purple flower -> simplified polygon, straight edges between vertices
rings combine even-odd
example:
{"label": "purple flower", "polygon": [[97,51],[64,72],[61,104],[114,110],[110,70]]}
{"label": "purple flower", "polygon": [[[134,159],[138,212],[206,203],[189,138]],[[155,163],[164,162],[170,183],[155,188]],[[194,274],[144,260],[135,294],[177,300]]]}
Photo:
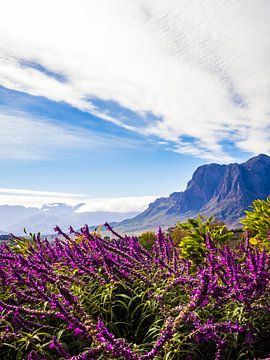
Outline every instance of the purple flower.
{"label": "purple flower", "polygon": [[56,350],[59,354],[60,355],[64,357],[65,358],[69,358],[69,355],[64,348],[62,344],[58,342],[57,338],[54,336],[51,343],[50,342],[49,349],[52,350]]}
{"label": "purple flower", "polygon": [[74,332],[74,333],[76,336],[80,336],[85,332],[83,330],[77,327],[75,327]]}

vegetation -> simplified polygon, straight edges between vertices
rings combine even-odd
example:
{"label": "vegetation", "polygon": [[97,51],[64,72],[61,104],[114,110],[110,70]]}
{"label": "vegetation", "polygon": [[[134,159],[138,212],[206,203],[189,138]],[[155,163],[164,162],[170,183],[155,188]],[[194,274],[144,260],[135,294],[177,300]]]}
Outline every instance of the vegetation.
{"label": "vegetation", "polygon": [[[71,360],[90,359],[160,360],[195,359],[265,359],[270,357],[270,297],[269,290],[270,254],[268,250],[250,242],[247,236],[232,250],[227,244],[232,235],[223,224],[200,217],[177,226],[179,238],[172,239],[173,232],[165,234],[160,229],[155,237],[151,232],[139,238],[118,235],[107,223],[106,228],[113,234],[104,240],[97,231],[92,235],[86,225],[79,233],[70,228],[70,234],[65,234],[57,227],[58,238],[53,243],[34,235],[26,241],[14,238],[12,242],[0,243],[0,346],[1,358],[6,360],[21,359],[35,360],[42,359],[67,359]],[[248,227],[252,226],[251,215],[247,213]],[[146,243],[149,239],[151,246]]]}
{"label": "vegetation", "polygon": [[250,232],[252,237],[251,243],[252,242],[261,246],[264,247],[264,246],[269,247],[270,243],[270,195],[266,200],[262,200],[258,199],[254,201],[251,207],[253,209],[250,211],[246,211],[246,217],[241,221],[244,225],[244,229]]}
{"label": "vegetation", "polygon": [[168,231],[175,245],[180,245],[180,242],[181,244],[183,238],[188,235],[188,231],[179,227],[180,226],[175,226],[173,227],[168,229]]}
{"label": "vegetation", "polygon": [[181,257],[191,260],[197,264],[202,262],[204,259],[206,250],[207,238],[211,239],[215,244],[218,248],[221,245],[227,244],[229,240],[233,238],[233,232],[227,230],[225,223],[215,221],[213,217],[205,218],[199,215],[197,219],[190,219],[185,223],[178,223],[177,226],[179,229],[187,231],[181,240],[179,244],[181,251]]}
{"label": "vegetation", "polygon": [[140,244],[146,249],[149,250],[151,250],[155,242],[156,238],[156,236],[154,232],[149,231],[141,234],[138,239]]}

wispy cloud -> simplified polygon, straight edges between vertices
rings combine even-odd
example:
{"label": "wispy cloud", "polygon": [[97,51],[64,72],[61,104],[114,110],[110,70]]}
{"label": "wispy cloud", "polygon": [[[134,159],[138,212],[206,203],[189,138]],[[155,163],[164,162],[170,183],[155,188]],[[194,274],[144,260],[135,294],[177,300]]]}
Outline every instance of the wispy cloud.
{"label": "wispy cloud", "polygon": [[45,199],[48,197],[50,198],[54,197],[58,199],[64,198],[63,199],[69,198],[76,199],[80,198],[84,195],[80,194],[70,193],[59,192],[39,191],[32,190],[26,189],[3,188],[0,188],[0,192],[1,196],[3,194],[9,196],[24,196],[37,197],[35,196],[41,197]]}
{"label": "wispy cloud", "polygon": [[110,211],[115,212],[137,212],[144,210],[150,202],[154,201],[158,196],[117,197],[113,198],[92,198],[87,195],[83,194],[66,193],[56,192],[38,191],[23,189],[18,189],[0,188],[0,205],[20,205],[28,207],[36,207],[40,208],[45,204],[63,203],[68,205],[75,206],[79,204],[84,204],[78,208],[78,212]]}
{"label": "wispy cloud", "polygon": [[[2,6],[0,17],[0,84],[8,88],[46,97],[55,101],[63,101],[77,108],[97,115],[103,119],[137,132],[169,142],[171,150],[213,160],[232,161],[231,157],[223,145],[228,139],[238,149],[252,153],[264,152],[270,154],[270,100],[270,79],[269,75],[270,41],[269,13],[270,5],[269,0],[231,0],[179,1],[131,0],[103,1],[96,0],[89,2],[83,0],[59,1],[10,0]],[[137,121],[130,121],[114,113],[109,106],[104,113],[90,98],[99,98],[105,101],[112,101],[137,114]],[[64,133],[72,142],[76,142],[76,134]]]}
{"label": "wispy cloud", "polygon": [[50,158],[54,154],[56,150],[66,149],[70,149],[84,146],[82,133],[73,129],[64,128],[46,120],[33,117],[31,118],[23,113],[9,114],[1,113],[0,111],[0,143],[1,149],[0,154],[0,158],[7,160],[13,159],[20,160],[37,160]]}
{"label": "wispy cloud", "polygon": [[130,148],[139,146],[136,140],[126,139],[126,142],[121,142],[117,136],[106,134],[99,134],[87,129],[80,127],[75,124],[70,126],[65,125],[50,119],[34,116],[28,113],[16,111],[11,111],[0,107],[0,159],[7,160],[40,160],[55,159],[58,153],[68,152],[67,154],[74,156],[74,150],[87,150],[95,149],[95,153],[100,150],[105,151],[106,148],[117,148],[121,147]]}

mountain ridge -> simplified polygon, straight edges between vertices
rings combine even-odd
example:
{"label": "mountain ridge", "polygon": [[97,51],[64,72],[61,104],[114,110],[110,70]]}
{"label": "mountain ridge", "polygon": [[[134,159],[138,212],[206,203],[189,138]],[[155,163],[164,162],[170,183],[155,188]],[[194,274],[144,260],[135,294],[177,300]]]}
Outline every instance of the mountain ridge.
{"label": "mountain ridge", "polygon": [[239,221],[248,207],[256,198],[266,198],[270,193],[270,157],[264,154],[260,154],[242,163],[232,163],[227,165],[214,163],[203,165],[197,168],[188,182],[185,190],[180,192],[174,192],[167,197],[158,198],[154,202],[150,203],[147,209],[143,212],[131,219],[125,220],[116,225],[116,229],[120,231],[133,231],[144,230],[161,226],[171,226],[177,221],[183,221],[190,217],[195,217],[199,213],[205,216],[214,215],[216,219],[224,221],[228,226],[232,227],[239,226]]}

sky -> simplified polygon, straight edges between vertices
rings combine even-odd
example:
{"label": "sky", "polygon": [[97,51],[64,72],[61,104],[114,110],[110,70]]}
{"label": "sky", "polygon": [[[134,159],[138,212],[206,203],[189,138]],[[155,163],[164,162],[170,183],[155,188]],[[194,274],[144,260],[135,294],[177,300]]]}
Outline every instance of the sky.
{"label": "sky", "polygon": [[67,0],[23,0],[0,1],[0,204],[36,206],[51,202],[84,203],[87,210],[126,211],[142,211],[153,199],[184,189],[194,170],[200,165],[211,162],[226,163],[241,162],[258,153],[270,154],[270,49],[269,0]]}

